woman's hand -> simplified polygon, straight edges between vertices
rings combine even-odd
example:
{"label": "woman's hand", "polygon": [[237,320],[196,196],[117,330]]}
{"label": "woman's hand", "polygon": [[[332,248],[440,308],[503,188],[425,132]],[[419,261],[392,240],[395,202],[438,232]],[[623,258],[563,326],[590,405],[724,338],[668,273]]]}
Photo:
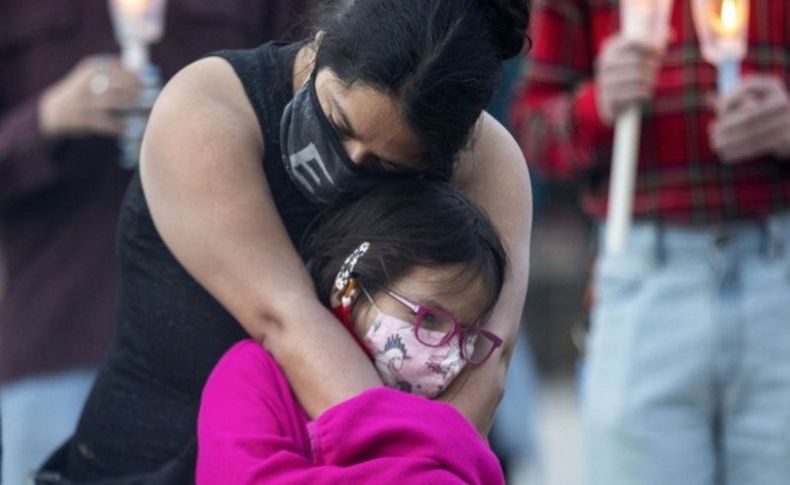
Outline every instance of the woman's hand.
{"label": "woman's hand", "polygon": [[517,336],[526,295],[529,269],[529,254],[532,214],[532,196],[528,171],[523,155],[515,141],[505,128],[485,112],[481,117],[474,145],[461,159],[453,182],[485,210],[498,231],[508,254],[509,271],[499,299],[485,327],[503,338],[504,344],[482,366],[466,369],[440,398],[451,403],[471,421],[483,436],[488,434],[496,408],[503,393],[507,368]]}
{"label": "woman's hand", "polygon": [[312,282],[291,243],[274,204],[261,162],[264,144],[256,116],[232,67],[220,58],[206,58],[184,69],[165,87],[152,112],[142,150],[141,179],[153,220],[165,243],[179,261],[239,322],[254,339],[264,343],[284,370],[299,400],[310,416],[317,416],[326,409],[381,383],[371,363],[345,330],[317,300]]}

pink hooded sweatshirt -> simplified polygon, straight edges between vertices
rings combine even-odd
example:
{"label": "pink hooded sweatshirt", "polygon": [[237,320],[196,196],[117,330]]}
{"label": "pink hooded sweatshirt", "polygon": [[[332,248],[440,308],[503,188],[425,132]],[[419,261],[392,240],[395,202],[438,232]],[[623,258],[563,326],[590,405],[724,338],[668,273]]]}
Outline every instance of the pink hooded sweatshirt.
{"label": "pink hooded sweatshirt", "polygon": [[470,424],[451,405],[383,387],[369,390],[328,410],[312,422],[295,398],[284,374],[270,354],[254,341],[246,340],[237,344],[225,354],[213,371],[204,388],[198,422],[198,457],[196,479],[198,485],[291,483],[320,484],[352,483],[479,484],[504,484],[503,473],[496,457]]}

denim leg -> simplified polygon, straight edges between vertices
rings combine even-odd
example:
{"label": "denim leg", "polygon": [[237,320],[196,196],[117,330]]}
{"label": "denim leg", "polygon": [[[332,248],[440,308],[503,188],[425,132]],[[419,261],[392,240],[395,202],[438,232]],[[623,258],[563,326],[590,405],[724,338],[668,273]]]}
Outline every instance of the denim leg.
{"label": "denim leg", "polygon": [[739,299],[730,316],[738,319],[740,359],[734,372],[722,379],[724,383],[722,439],[725,483],[729,485],[790,485],[790,218],[786,218],[779,232],[773,235],[780,237],[780,253],[768,256],[756,251],[747,252],[740,258]]}
{"label": "denim leg", "polygon": [[0,414],[3,424],[2,429],[3,455],[2,483],[9,485],[22,485],[31,472],[38,468],[55,448],[61,444],[73,433],[83,405],[95,375],[93,369],[81,369],[55,374],[26,378],[9,384],[0,388]]}
{"label": "denim leg", "polygon": [[675,257],[671,254],[657,262],[655,248],[645,242],[645,238],[630,237],[628,253],[616,257],[600,256],[596,270],[597,299],[593,314],[582,406],[586,465],[586,483],[590,485],[710,485],[714,483],[715,457],[711,427],[714,410],[712,367],[714,357],[715,331],[712,315],[712,277],[709,263],[702,257]]}
{"label": "denim leg", "polygon": [[534,370],[528,338],[524,332],[519,332],[508,372],[504,396],[498,407],[493,426],[493,434],[496,438],[498,449],[503,452],[512,466],[527,466],[538,467],[537,438],[535,427],[535,407],[538,396],[537,378]]}

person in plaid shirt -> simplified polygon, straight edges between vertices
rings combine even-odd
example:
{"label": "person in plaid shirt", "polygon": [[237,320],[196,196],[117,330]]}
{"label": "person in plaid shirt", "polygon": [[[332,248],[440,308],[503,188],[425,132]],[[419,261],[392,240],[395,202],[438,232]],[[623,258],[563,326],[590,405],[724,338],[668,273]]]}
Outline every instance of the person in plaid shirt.
{"label": "person in plaid shirt", "polygon": [[674,0],[668,47],[661,53],[620,36],[618,0],[537,0],[532,31],[535,42],[527,72],[512,112],[515,132],[532,166],[547,176],[582,179],[584,210],[605,225],[614,119],[632,101],[645,103],[634,208],[635,219],[626,251],[616,256],[598,255],[595,278],[597,297],[593,310],[588,362],[583,397],[588,483],[605,485],[664,484],[787,484],[790,479],[790,100],[787,86],[790,79],[790,3],[785,0],[751,0],[748,50],[739,87],[724,97],[716,96],[716,69],[703,60],[692,20],[691,0]]}

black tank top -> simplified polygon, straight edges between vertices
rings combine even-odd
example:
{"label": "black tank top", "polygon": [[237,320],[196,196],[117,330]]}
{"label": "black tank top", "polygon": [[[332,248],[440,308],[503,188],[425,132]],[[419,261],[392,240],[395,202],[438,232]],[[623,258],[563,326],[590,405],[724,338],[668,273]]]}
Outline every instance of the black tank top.
{"label": "black tank top", "polygon": [[[116,335],[87,403],[77,430],[68,447],[67,477],[78,480],[115,477],[159,470],[181,455],[188,474],[194,470],[194,447],[198,406],[202,389],[209,373],[226,350],[247,335],[234,318],[188,274],[163,242],[153,224],[138,175],[132,181],[122,208],[118,238],[121,278]],[[321,209],[304,198],[285,173],[280,150],[280,119],[286,104],[293,98],[292,77],[294,61],[301,44],[270,43],[251,50],[223,51],[214,54],[230,63],[241,81],[258,118],[265,142],[265,155],[262,162],[277,207],[293,244],[298,245]]]}

